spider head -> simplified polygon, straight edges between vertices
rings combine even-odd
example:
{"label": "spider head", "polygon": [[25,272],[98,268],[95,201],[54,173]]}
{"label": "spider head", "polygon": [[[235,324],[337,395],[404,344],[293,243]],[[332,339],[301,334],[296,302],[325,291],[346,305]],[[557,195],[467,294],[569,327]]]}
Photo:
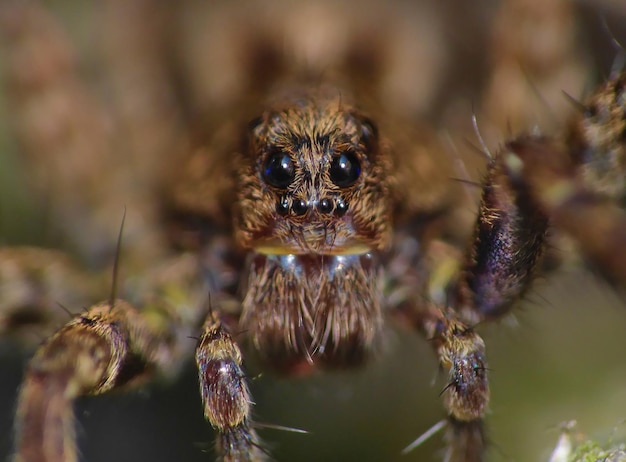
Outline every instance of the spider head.
{"label": "spider head", "polygon": [[243,150],[239,186],[239,208],[235,218],[239,242],[244,246],[265,254],[351,254],[362,253],[385,246],[390,236],[390,216],[387,155],[373,123],[351,108],[343,106],[339,98],[305,97],[287,99],[251,122]]}

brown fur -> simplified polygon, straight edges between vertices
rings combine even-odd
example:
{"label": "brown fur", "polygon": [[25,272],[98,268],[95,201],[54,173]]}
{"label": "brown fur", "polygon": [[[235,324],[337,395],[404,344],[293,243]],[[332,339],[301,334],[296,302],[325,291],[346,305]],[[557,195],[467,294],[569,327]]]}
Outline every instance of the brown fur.
{"label": "brown fur", "polygon": [[[391,235],[390,193],[389,188],[389,154],[382,149],[375,133],[366,135],[368,121],[355,109],[346,104],[339,89],[325,89],[310,93],[290,95],[263,113],[259,122],[252,127],[240,158],[241,166],[238,173],[238,202],[235,225],[236,238],[241,246],[250,250],[269,243],[285,250],[281,253],[307,254],[330,254],[344,249],[349,253],[350,246],[363,245],[373,250],[379,250],[388,245]],[[313,207],[307,216],[279,216],[274,207],[283,195],[290,201],[301,199],[314,202],[329,196],[343,199],[348,205],[348,212],[340,218],[322,216]],[[296,179],[284,193],[265,184],[261,177],[262,164],[267,156],[274,148],[290,155],[296,166]],[[331,157],[347,149],[352,149],[361,163],[362,173],[356,184],[343,190],[331,182],[328,171]]]}

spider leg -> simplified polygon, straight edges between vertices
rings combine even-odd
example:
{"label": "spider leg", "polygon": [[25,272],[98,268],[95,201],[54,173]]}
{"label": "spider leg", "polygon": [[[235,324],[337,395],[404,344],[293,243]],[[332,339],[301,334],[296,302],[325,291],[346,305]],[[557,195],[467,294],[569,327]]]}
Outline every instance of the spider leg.
{"label": "spider leg", "polygon": [[422,313],[419,320],[421,329],[425,336],[430,339],[442,367],[448,370],[448,383],[441,393],[446,411],[448,424],[446,437],[447,443],[446,462],[463,461],[484,461],[486,442],[483,426],[483,418],[488,406],[490,393],[488,384],[485,345],[481,337],[471,328],[461,322],[456,314],[449,310],[443,310],[432,306]]}
{"label": "spider leg", "polygon": [[548,225],[572,237],[587,260],[598,269],[606,280],[619,287],[626,284],[626,257],[625,253],[626,216],[618,204],[624,197],[624,182],[626,167],[626,144],[623,137],[626,130],[624,111],[626,104],[626,74],[622,73],[612,77],[584,103],[585,110],[574,118],[563,141],[537,135],[523,135],[508,142],[490,163],[477,224],[474,243],[468,255],[463,273],[457,289],[456,307],[464,318],[472,322],[496,318],[506,313],[530,286],[545,246],[545,235]]}
{"label": "spider leg", "polygon": [[448,414],[447,445],[446,461],[481,461],[485,458],[486,442],[483,420],[489,402],[489,392],[484,341],[470,327],[480,321],[498,318],[507,312],[524,294],[532,282],[544,248],[548,222],[547,216],[530,201],[524,191],[516,189],[507,173],[504,154],[497,154],[490,162],[483,186],[483,193],[472,245],[468,248],[452,305],[450,309],[427,308],[418,318],[418,325],[427,338],[431,339],[441,365],[449,370],[449,383],[443,393],[445,407]]}
{"label": "spider leg", "polygon": [[200,391],[203,403],[205,417],[217,432],[216,449],[219,461],[230,462],[246,461],[253,462],[267,460],[267,455],[251,425],[250,411],[253,403],[242,367],[242,355],[240,349],[215,312],[211,312],[205,323],[196,352],[196,362],[199,372]]}
{"label": "spider leg", "polygon": [[[404,236],[396,241],[397,248],[389,265],[392,288],[387,299],[393,307],[392,314],[400,316],[400,321],[421,333],[432,346],[442,369],[447,370],[447,384],[441,393],[446,413],[446,438],[447,450],[445,458],[447,462],[483,461],[487,447],[483,419],[489,403],[489,390],[485,344],[481,338],[468,323],[464,322],[458,313],[446,307],[443,293],[456,273],[459,257],[457,249],[440,241],[431,241],[426,249],[419,249],[414,237]],[[407,287],[411,288],[411,292],[406,292]],[[409,451],[413,445],[404,450]]]}
{"label": "spider leg", "polygon": [[581,105],[582,111],[572,120],[563,143],[535,137],[521,138],[510,143],[505,164],[509,174],[519,190],[526,190],[534,203],[550,217],[553,227],[573,238],[582,254],[609,283],[619,287],[626,286],[626,216],[621,208],[626,192],[626,144],[624,136],[626,132],[626,72],[621,72],[614,75]]}
{"label": "spider leg", "polygon": [[[483,420],[489,401],[489,392],[484,341],[471,328],[480,321],[496,319],[507,313],[524,294],[532,282],[544,249],[548,222],[546,213],[536,206],[525,189],[518,188],[507,167],[507,147],[490,160],[487,174],[482,184],[483,193],[472,244],[468,248],[451,300],[443,300],[439,297],[420,306],[409,307],[410,321],[432,344],[442,367],[448,370],[449,381],[442,394],[447,414],[447,461],[481,461],[485,458],[486,444]],[[428,266],[426,279],[412,283],[413,288],[427,283],[424,293],[431,295],[444,292],[454,278],[454,271],[446,268],[453,255],[430,242],[423,252],[421,265]]]}
{"label": "spider leg", "polygon": [[[617,286],[626,283],[626,217],[615,201],[623,195],[624,131],[624,75],[615,77],[591,99],[592,116],[586,113],[574,123],[572,133],[566,143],[537,135],[523,135],[506,143],[489,163],[472,245],[468,249],[454,292],[451,314],[444,311],[443,317],[436,315],[437,311],[423,310],[417,324],[433,342],[441,364],[450,368],[450,385],[446,388],[444,402],[449,415],[449,450],[447,460],[483,460],[484,441],[481,420],[488,402],[488,391],[485,373],[484,343],[466,326],[499,318],[509,312],[528,290],[537,273],[546,244],[546,235],[549,225],[574,237],[584,255],[599,268],[606,279]],[[612,163],[612,168],[602,168],[607,163]]]}
{"label": "spider leg", "polygon": [[[113,389],[126,389],[140,384],[157,376],[175,376],[194,348],[189,336],[196,332],[206,314],[202,301],[206,296],[205,286],[197,281],[199,259],[192,255],[182,255],[142,273],[140,280],[131,278],[125,290],[142,310],[138,310],[128,302],[120,300],[101,302],[75,316],[42,344],[28,364],[19,394],[15,420],[15,460],[21,462],[37,461],[58,462],[77,461],[77,455],[72,407],[75,399],[85,395],[98,395]],[[9,281],[9,285],[26,286],[21,296],[3,302],[12,320],[23,318],[26,307],[44,319],[49,318],[47,312],[55,300],[50,298],[71,291],[71,285],[76,279],[56,280],[70,273],[58,271],[66,259],[64,255],[43,249],[25,249],[10,249],[13,256],[13,262],[2,259],[0,269],[12,263],[15,275],[19,276],[20,250],[26,251],[26,263],[30,263],[27,273],[41,274],[36,286],[13,279]],[[52,259],[54,255],[64,257],[58,264]],[[6,304],[12,300],[18,302],[14,308]],[[19,303],[22,299],[32,301],[25,306]],[[77,293],[83,295],[79,286]],[[8,325],[11,332],[15,326]],[[65,316],[62,310],[54,309]]]}
{"label": "spider leg", "polygon": [[557,143],[544,140],[520,140],[513,144],[507,162],[512,177],[523,187],[528,188],[537,204],[550,215],[552,226],[574,239],[579,250],[587,260],[608,282],[617,287],[626,287],[626,214],[612,199],[599,194],[587,188],[575,174],[567,151]]}
{"label": "spider leg", "polygon": [[513,305],[522,298],[532,282],[546,244],[546,233],[548,229],[548,217],[542,210],[536,207],[527,190],[517,188],[509,174],[507,167],[507,154],[514,143],[509,143],[489,162],[487,174],[483,183],[483,192],[472,245],[468,249],[457,287],[454,305],[455,310],[467,323],[474,324],[484,320],[496,319],[509,312]]}
{"label": "spider leg", "polygon": [[93,306],[83,314],[74,318],[41,346],[28,364],[19,394],[16,416],[16,449],[15,462],[44,461],[72,462],[78,460],[75,439],[72,404],[77,397],[84,395],[97,395],[129,384],[150,375],[152,369],[165,369],[172,361],[170,344],[172,337],[167,330],[151,322],[128,303],[117,299],[113,304],[105,302]]}

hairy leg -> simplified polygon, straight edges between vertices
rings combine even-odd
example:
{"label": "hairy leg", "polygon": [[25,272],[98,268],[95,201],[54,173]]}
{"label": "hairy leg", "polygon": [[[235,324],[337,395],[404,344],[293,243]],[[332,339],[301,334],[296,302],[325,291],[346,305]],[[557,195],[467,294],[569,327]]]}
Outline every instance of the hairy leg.
{"label": "hairy leg", "polygon": [[421,330],[431,342],[441,366],[448,371],[448,383],[442,393],[448,421],[446,439],[447,443],[446,462],[481,461],[485,459],[486,441],[483,426],[483,419],[489,403],[489,388],[487,376],[487,367],[484,342],[475,331],[461,322],[453,312],[431,307],[428,311],[423,312],[420,320]]}
{"label": "hairy leg", "polygon": [[241,352],[225,325],[220,321],[217,314],[212,312],[205,322],[196,352],[196,362],[199,372],[200,391],[204,407],[204,415],[217,432],[216,449],[219,460],[225,462],[254,462],[266,460],[266,454],[252,426],[251,413],[252,402],[245,375],[242,368],[242,357]]}
{"label": "hairy leg", "polygon": [[[483,193],[473,240],[467,249],[458,282],[454,283],[457,267],[453,262],[458,253],[436,241],[426,242],[420,257],[412,264],[419,269],[414,272],[413,281],[405,274],[403,283],[417,290],[399,305],[402,312],[409,315],[410,323],[419,330],[431,341],[440,363],[449,372],[449,383],[442,393],[448,417],[448,461],[479,461],[485,458],[486,442],[482,420],[487,408],[489,397],[484,343],[472,328],[478,322],[496,319],[505,314],[520,300],[533,281],[545,245],[545,237],[548,227],[548,216],[534,204],[526,190],[517,188],[507,169],[506,156],[498,153],[491,161],[482,187]],[[445,296],[451,286],[455,286],[451,300]],[[420,303],[420,297],[432,299]]]}
{"label": "hairy leg", "polygon": [[446,462],[481,461],[485,459],[487,447],[483,420],[489,404],[489,390],[485,344],[473,328],[462,320],[457,312],[446,306],[446,291],[458,270],[460,253],[456,248],[440,241],[431,241],[425,250],[420,248],[415,238],[405,234],[397,240],[389,265],[387,299],[393,314],[405,325],[421,333],[433,348],[441,368],[447,373],[447,382],[441,393],[447,419],[436,425],[406,448],[405,453],[420,444],[442,426],[446,428]]}
{"label": "hairy leg", "polygon": [[624,109],[626,105],[626,74],[616,74],[581,106],[583,111],[574,118],[563,141],[539,135],[523,135],[506,143],[489,163],[473,244],[470,248],[457,289],[455,307],[462,317],[472,323],[498,318],[509,312],[531,285],[546,244],[545,236],[549,225],[573,238],[582,254],[612,284],[619,286],[626,283],[625,249],[626,217],[619,206],[624,197],[624,181],[626,169],[626,144],[623,139],[626,128]]}
{"label": "hairy leg", "polygon": [[[445,389],[449,426],[448,434],[449,446],[448,460],[482,460],[485,442],[481,421],[488,399],[483,342],[466,326],[498,319],[507,314],[526,293],[539,270],[542,255],[546,247],[546,235],[549,224],[573,237],[585,257],[614,285],[621,286],[626,280],[625,254],[626,218],[617,203],[624,195],[624,82],[624,74],[615,76],[591,97],[582,116],[575,119],[565,143],[537,135],[523,135],[507,143],[489,162],[473,242],[468,248],[452,302],[452,312],[437,316],[430,308],[418,311],[416,325],[432,340],[441,364],[449,367],[450,385]],[[444,267],[445,260],[436,264],[429,277],[429,285],[437,285],[438,268]],[[453,388],[459,396],[448,391]]]}
{"label": "hairy leg", "polygon": [[[80,396],[101,394],[114,389],[127,389],[159,376],[175,376],[186,358],[191,356],[194,344],[188,338],[197,332],[206,313],[205,303],[206,289],[202,283],[197,282],[199,271],[197,258],[191,255],[183,255],[141,272],[139,280],[130,277],[123,290],[141,310],[122,300],[109,300],[95,305],[75,316],[42,344],[28,364],[19,394],[15,423],[15,461],[77,461],[73,413],[73,401]],[[8,282],[14,287],[24,286],[24,293],[12,300],[18,303],[10,307],[6,299],[3,306],[13,322],[34,312],[39,316],[29,325],[32,330],[38,323],[48,327],[55,319],[48,311],[65,313],[54,305],[56,295],[82,293],[71,289],[76,278],[63,279],[64,275],[73,275],[68,271],[58,271],[68,261],[64,255],[42,249],[28,248],[20,256],[19,249],[12,249],[14,277],[22,273],[40,275],[36,282],[12,279]],[[53,256],[61,257],[59,262],[54,261]],[[7,325],[13,334],[14,325]],[[30,264],[25,270],[19,266]],[[3,266],[11,262],[4,259]]]}
{"label": "hairy leg", "polygon": [[85,313],[73,319],[41,346],[28,364],[19,396],[16,417],[16,462],[45,461],[71,462],[77,460],[72,404],[75,399],[82,395],[97,395],[139,379],[152,369],[166,367],[172,360],[168,346],[171,338],[168,332],[153,325],[129,304],[120,300],[95,305]]}

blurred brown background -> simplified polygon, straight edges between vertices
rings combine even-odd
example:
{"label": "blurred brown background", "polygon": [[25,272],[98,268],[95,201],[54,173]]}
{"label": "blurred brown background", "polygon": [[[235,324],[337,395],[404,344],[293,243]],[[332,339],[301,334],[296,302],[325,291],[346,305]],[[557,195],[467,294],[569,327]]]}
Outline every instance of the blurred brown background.
{"label": "blurred brown background", "polygon": [[[546,461],[556,442],[560,422],[576,418],[580,431],[601,441],[626,438],[626,301],[589,272],[571,265],[539,281],[515,314],[516,323],[507,321],[479,329],[485,338],[491,371],[492,403],[487,423],[492,446],[489,461]],[[401,461],[434,460],[442,446],[439,435],[407,456],[400,456],[401,449],[443,417],[439,394],[443,386],[433,354],[422,339],[390,324],[386,351],[365,369],[300,379],[280,378],[261,373],[253,364],[249,365],[257,421],[306,429],[309,436],[266,429],[260,431],[278,461]],[[211,460],[212,435],[209,426],[203,419],[194,371],[190,365],[177,383],[156,385],[135,393],[82,400],[76,408],[83,459],[89,461],[176,461]],[[473,107],[485,112],[485,132],[493,148],[501,138],[497,122],[489,122],[488,83],[492,63],[489,52],[494,50],[493,25],[507,2],[449,0],[442,2],[395,2],[390,6],[423,13],[415,27],[432,17],[432,30],[424,43],[416,44],[416,53],[430,50],[433,67],[423,82],[434,87],[415,103],[414,110],[430,118],[436,125],[458,136],[462,145]],[[11,115],[0,105],[0,153],[0,242],[5,245],[59,242],[47,229],[51,219],[45,213],[45,201],[31,194],[25,186],[29,165],[20,165],[20,154],[8,128]],[[616,54],[603,22],[622,43],[626,43],[626,7],[619,1],[590,2],[573,3],[574,41],[580,49],[567,59],[591,66],[591,82],[608,74]],[[0,459],[7,458],[11,452],[12,414],[22,369],[28,354],[9,342],[0,342]],[[65,0],[46,3],[61,19],[84,59],[87,79],[90,60],[94,58],[94,37],[99,17],[96,5]],[[211,16],[213,7],[224,7],[225,3],[203,5],[187,0],[177,6]],[[572,96],[581,97],[590,86],[585,78],[582,91]],[[536,8],[545,10],[557,0],[551,0]],[[542,40],[550,48],[549,40],[563,40],[548,35]],[[533,103],[535,108],[546,108],[545,100]],[[245,15],[247,2],[240,10]]]}

